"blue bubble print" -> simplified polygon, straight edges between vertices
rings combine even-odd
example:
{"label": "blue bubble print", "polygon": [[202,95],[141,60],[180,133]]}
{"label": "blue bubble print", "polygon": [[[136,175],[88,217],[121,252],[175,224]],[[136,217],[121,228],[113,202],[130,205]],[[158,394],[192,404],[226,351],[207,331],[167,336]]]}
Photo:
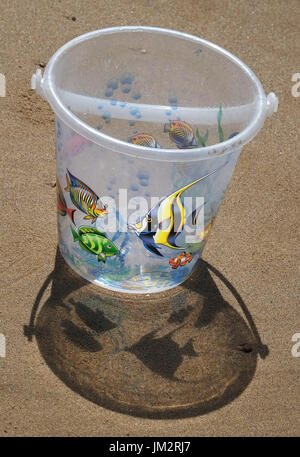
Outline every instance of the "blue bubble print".
{"label": "blue bubble print", "polygon": [[168,101],[170,105],[177,105],[177,97],[173,96],[169,96]]}
{"label": "blue bubble print", "polygon": [[132,116],[134,116],[139,113],[139,112],[138,108],[133,107],[133,108],[130,109],[129,112]]}
{"label": "blue bubble print", "polygon": [[130,190],[135,192],[139,190],[139,187],[136,185],[131,185]]}
{"label": "blue bubble print", "polygon": [[139,92],[135,92],[132,94],[132,98],[136,100],[140,99],[141,97],[141,93]]}
{"label": "blue bubble print", "polygon": [[125,73],[120,79],[120,81],[122,85],[127,84],[131,84],[134,80],[134,75],[131,73]]}
{"label": "blue bubble print", "polygon": [[107,83],[107,88],[110,89],[116,90],[118,87],[118,80],[116,79],[110,79]]}
{"label": "blue bubble print", "polygon": [[238,132],[233,132],[235,133],[230,134],[228,138],[229,139],[233,138],[234,136],[238,135]]}
{"label": "blue bubble print", "polygon": [[103,119],[106,120],[110,119],[111,117],[111,116],[110,112],[106,111],[105,111],[102,116]]}
{"label": "blue bubble print", "polygon": [[138,171],[137,175],[138,179],[145,180],[149,179],[149,174],[147,172],[143,171]]}
{"label": "blue bubble print", "polygon": [[142,179],[144,180],[140,180],[140,185],[143,187],[147,187],[149,184],[148,180]]}
{"label": "blue bubble print", "polygon": [[130,92],[131,88],[131,86],[129,85],[127,85],[122,88],[122,92],[126,94]]}

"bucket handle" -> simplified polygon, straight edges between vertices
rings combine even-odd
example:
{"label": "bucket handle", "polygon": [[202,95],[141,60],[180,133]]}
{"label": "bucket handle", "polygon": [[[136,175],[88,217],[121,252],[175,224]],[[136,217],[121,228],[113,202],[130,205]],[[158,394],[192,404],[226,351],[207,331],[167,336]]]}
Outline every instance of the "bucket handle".
{"label": "bucket handle", "polygon": [[[149,122],[165,122],[170,119],[170,115],[174,113],[174,118],[195,124],[198,123],[205,125],[215,125],[217,117],[220,107],[205,107],[201,108],[193,107],[178,107],[163,105],[153,105],[132,103],[86,96],[59,89],[59,93],[66,106],[70,107],[72,111],[79,112],[90,115],[103,116],[107,113],[110,117],[128,120],[133,120],[139,115],[138,119],[142,119]],[[228,124],[239,122],[247,122],[255,109],[256,100],[251,103],[237,106],[223,107],[223,113],[222,124]],[[47,100],[45,91],[43,87],[43,77],[41,69],[37,69],[36,73],[32,75],[31,82],[31,88],[35,90],[43,99]],[[265,117],[271,117],[278,108],[278,99],[274,92],[270,92],[266,98],[265,113]]]}

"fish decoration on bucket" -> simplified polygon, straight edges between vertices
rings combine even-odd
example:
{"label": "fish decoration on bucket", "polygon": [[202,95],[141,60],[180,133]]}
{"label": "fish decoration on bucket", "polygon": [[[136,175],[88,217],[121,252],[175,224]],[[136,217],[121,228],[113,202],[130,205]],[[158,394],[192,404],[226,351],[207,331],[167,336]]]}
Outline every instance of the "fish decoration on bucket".
{"label": "fish decoration on bucket", "polygon": [[67,214],[75,226],[74,217],[74,213],[75,211],[76,210],[67,208],[67,206],[58,178],[56,179],[57,185],[57,203],[58,213],[62,216],[66,216]]}
{"label": "fish decoration on bucket", "polygon": [[[203,205],[188,215],[181,198],[184,191],[199,183],[225,166],[228,162],[221,167],[190,183],[161,199],[148,213],[133,224],[128,224],[128,228],[134,231],[148,251],[157,256],[168,258],[170,267],[175,270],[188,264],[193,260],[193,256],[201,250],[206,239],[211,230],[214,218],[208,223],[202,232],[197,234],[192,242],[182,242],[180,236],[187,225],[187,220],[191,215],[191,223],[195,226],[197,222],[197,218]],[[85,219],[95,223],[98,217],[103,217],[107,215],[107,206],[103,204],[97,194],[88,186],[67,169],[66,179],[67,183],[65,190],[69,192],[72,203],[81,211],[86,214]],[[99,262],[106,262],[106,258],[120,254],[119,248],[101,231],[93,227],[81,226],[77,231],[70,227],[74,242],[78,242],[80,246],[84,251],[97,256]],[[205,147],[208,139],[208,131],[202,136],[197,128],[195,136],[191,125],[178,119],[179,120],[170,120],[164,124],[164,133],[169,133],[169,138],[179,149],[201,147]],[[128,143],[151,148],[161,148],[154,136],[149,133],[136,133],[128,138]],[[57,200],[59,214],[63,216],[68,215],[75,226],[74,217],[75,209],[68,208],[58,179]],[[224,141],[224,135],[221,125],[223,110],[220,106],[217,118],[217,122],[219,141]],[[71,149],[80,148],[85,141],[83,138],[74,137]],[[141,186],[148,184],[143,171],[141,175]],[[176,255],[170,258],[173,251]]]}
{"label": "fish decoration on bucket", "polygon": [[[207,239],[208,236],[213,225],[214,219],[214,217],[207,225],[202,232],[198,235],[199,241],[194,243],[186,244],[184,248],[189,249],[188,253],[184,251],[179,256],[172,258],[169,262],[170,266],[171,264],[172,269],[177,269],[179,265],[180,266],[183,266],[191,262],[192,258],[192,254],[200,250],[203,244],[203,241]],[[196,223],[194,220],[193,222],[194,226]]]}
{"label": "fish decoration on bucket", "polygon": [[198,143],[194,135],[193,130],[190,125],[183,121],[175,120],[171,120],[164,125],[164,133],[169,133],[170,140],[175,143],[177,147],[181,149],[184,148],[190,148],[197,147]]}
{"label": "fish decoration on bucket", "polygon": [[[134,224],[128,224],[128,228],[134,231],[143,243],[146,249],[155,255],[165,257],[172,250],[182,250],[181,254],[170,261],[170,265],[175,269],[179,266],[184,266],[192,260],[193,254],[199,251],[203,245],[204,237],[200,234],[199,241],[191,243],[185,243],[182,245],[176,245],[176,239],[183,231],[186,221],[186,211],[181,200],[182,193],[196,184],[202,181],[222,168],[222,167],[213,171],[163,198],[142,218]],[[196,225],[196,219],[201,207],[192,213],[193,224]],[[175,221],[179,215],[179,228],[175,231]],[[169,248],[166,254],[164,248]]]}
{"label": "fish decoration on bucket", "polygon": [[96,255],[99,261],[106,262],[106,257],[110,257],[119,254],[119,250],[111,240],[106,237],[105,233],[98,230],[92,227],[85,226],[79,227],[78,233],[70,226],[73,237],[73,241],[75,242],[79,241],[79,244],[82,249],[89,253]]}
{"label": "fish decoration on bucket", "polygon": [[86,145],[90,145],[93,143],[89,140],[88,140],[80,135],[75,133],[74,133],[68,141],[67,140],[66,146],[68,151],[71,151],[72,154],[76,154],[81,151],[84,146]]}
{"label": "fish decoration on bucket", "polygon": [[161,148],[161,147],[157,142],[156,140],[152,135],[144,133],[140,133],[142,134],[137,134],[132,136],[128,138],[128,142],[133,144],[146,147],[157,148]]}
{"label": "fish decoration on bucket", "polygon": [[185,252],[182,252],[180,255],[170,260],[169,263],[171,265],[172,269],[177,269],[179,265],[180,266],[184,266],[188,261],[190,263],[192,259],[192,255]]}
{"label": "fish decoration on bucket", "polygon": [[66,191],[70,192],[70,196],[71,200],[76,207],[87,215],[83,218],[87,220],[92,220],[92,223],[94,223],[98,217],[103,217],[107,215],[107,206],[102,204],[99,198],[93,190],[88,187],[85,183],[71,174],[68,169],[66,174],[67,186],[65,189]]}
{"label": "fish decoration on bucket", "polygon": [[[171,120],[164,125],[164,133],[168,132],[171,141],[175,143],[178,148],[184,148],[205,147],[208,140],[209,133],[207,129],[203,137],[201,135],[198,128],[196,130],[196,134],[195,136],[193,130],[190,125],[183,121],[177,120]],[[224,142],[224,133],[221,124],[223,113],[223,109],[220,105],[217,116],[217,127],[219,142]],[[228,140],[232,138],[239,133],[235,132],[228,136]]]}

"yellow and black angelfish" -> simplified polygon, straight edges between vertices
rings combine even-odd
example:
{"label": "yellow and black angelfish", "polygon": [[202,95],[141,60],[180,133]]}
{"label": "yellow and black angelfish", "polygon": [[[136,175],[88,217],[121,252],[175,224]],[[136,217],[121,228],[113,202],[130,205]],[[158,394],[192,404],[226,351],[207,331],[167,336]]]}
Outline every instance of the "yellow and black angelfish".
{"label": "yellow and black angelfish", "polygon": [[[164,256],[159,250],[164,246],[174,249],[182,249],[184,246],[178,246],[175,242],[177,237],[182,231],[186,222],[186,211],[180,197],[184,191],[203,180],[217,171],[216,169],[210,173],[202,177],[174,192],[166,197],[162,198],[147,214],[133,225],[129,224],[128,227],[134,231],[143,243],[146,249],[159,256]],[[174,229],[177,225],[176,222],[179,222],[178,229]]]}

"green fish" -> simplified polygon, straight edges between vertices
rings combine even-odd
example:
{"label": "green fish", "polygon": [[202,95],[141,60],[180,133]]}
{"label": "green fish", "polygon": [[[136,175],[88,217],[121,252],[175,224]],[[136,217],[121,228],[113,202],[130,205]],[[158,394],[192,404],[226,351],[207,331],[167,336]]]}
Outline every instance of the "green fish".
{"label": "green fish", "polygon": [[74,242],[79,241],[81,248],[90,253],[98,256],[98,261],[106,262],[106,257],[113,256],[119,254],[119,251],[112,241],[108,239],[104,233],[92,227],[82,226],[79,228],[78,233],[70,226],[73,236]]}

